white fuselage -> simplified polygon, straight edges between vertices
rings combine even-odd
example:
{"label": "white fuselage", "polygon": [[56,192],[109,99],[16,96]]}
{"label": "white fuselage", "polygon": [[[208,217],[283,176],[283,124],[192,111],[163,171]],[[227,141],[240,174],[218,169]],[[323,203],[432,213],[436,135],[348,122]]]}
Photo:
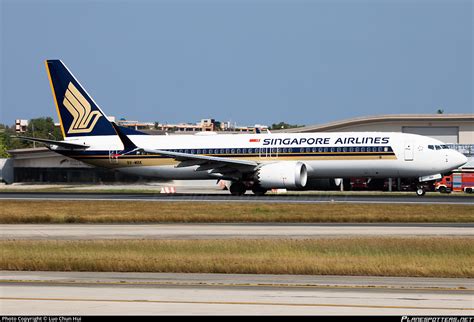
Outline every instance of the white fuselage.
{"label": "white fuselage", "polygon": [[[167,150],[178,152],[255,161],[263,165],[268,163],[301,161],[306,165],[309,178],[332,178],[365,177],[383,178],[392,177],[418,177],[445,173],[460,166],[466,162],[465,156],[448,148],[440,141],[419,135],[398,133],[370,132],[334,132],[332,133],[312,133],[290,134],[283,133],[267,134],[241,134],[179,135],[130,135],[129,137],[138,147],[157,150]],[[124,148],[118,136],[87,136],[66,140],[91,146],[83,154],[75,153],[69,156],[94,165],[112,168],[131,174],[154,177],[162,179],[216,179],[207,171],[196,171],[197,166],[177,167],[178,162],[171,158],[147,155],[128,155],[113,157]]]}

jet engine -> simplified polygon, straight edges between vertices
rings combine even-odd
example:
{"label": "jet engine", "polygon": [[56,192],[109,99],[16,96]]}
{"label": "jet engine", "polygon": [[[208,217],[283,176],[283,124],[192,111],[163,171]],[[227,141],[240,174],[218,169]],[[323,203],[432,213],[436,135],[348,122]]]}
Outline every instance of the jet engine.
{"label": "jet engine", "polygon": [[307,169],[304,163],[300,162],[277,162],[264,165],[257,170],[255,179],[262,188],[272,189],[273,188],[283,188],[292,189],[305,187],[307,180]]}

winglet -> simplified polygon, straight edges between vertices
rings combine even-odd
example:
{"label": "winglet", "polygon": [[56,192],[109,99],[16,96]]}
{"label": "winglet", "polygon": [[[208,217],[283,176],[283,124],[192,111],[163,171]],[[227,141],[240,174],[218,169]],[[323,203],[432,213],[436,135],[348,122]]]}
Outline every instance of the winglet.
{"label": "winglet", "polygon": [[114,122],[110,122],[113,127],[115,131],[119,137],[124,146],[124,149],[121,154],[124,154],[129,153],[133,151],[138,150],[138,147],[129,139],[127,135],[124,134],[118,125]]}

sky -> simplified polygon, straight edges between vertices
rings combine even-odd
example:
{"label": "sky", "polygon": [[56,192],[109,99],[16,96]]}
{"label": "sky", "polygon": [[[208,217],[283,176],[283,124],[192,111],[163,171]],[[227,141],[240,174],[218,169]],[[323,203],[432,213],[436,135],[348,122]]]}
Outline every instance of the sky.
{"label": "sky", "polygon": [[270,124],[282,121],[294,124],[318,124],[356,117],[381,114],[434,113],[441,108],[446,113],[474,113],[473,96],[473,1],[467,0],[177,0],[170,1],[134,0],[117,1],[107,0],[1,0],[1,34],[0,123],[13,124],[14,120],[48,116],[58,121],[44,64],[44,59],[60,59],[64,62],[107,115],[133,120],[167,123],[196,122],[204,118],[235,122],[242,125]]}

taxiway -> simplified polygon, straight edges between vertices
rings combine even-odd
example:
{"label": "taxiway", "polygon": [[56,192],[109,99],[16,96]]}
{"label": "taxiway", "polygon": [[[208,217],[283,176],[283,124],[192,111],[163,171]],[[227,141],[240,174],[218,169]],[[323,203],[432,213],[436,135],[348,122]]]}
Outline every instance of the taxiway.
{"label": "taxiway", "polygon": [[131,314],[135,315],[152,314],[207,314],[212,315],[236,314],[270,314],[357,315],[384,314],[407,315],[468,315],[473,313],[473,282],[469,279],[401,278],[328,276],[246,275],[197,274],[121,273],[61,272],[14,272],[2,271],[0,275],[1,304],[0,314],[11,315],[25,314],[36,315]]}
{"label": "taxiway", "polygon": [[257,239],[280,238],[320,238],[343,237],[426,237],[432,236],[441,237],[448,237],[452,236],[459,237],[474,236],[474,224],[470,223],[462,224],[397,224],[390,223],[386,224],[6,224],[0,225],[0,239],[5,240],[21,239],[38,240],[86,240],[109,239]]}

